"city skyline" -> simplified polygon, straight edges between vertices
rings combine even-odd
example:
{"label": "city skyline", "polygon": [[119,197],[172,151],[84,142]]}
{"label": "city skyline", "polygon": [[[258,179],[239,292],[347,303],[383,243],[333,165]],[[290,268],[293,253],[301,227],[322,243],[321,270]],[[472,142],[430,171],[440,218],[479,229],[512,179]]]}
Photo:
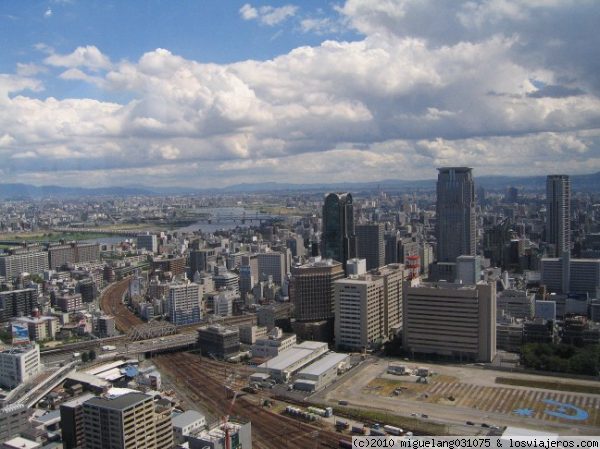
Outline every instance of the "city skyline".
{"label": "city skyline", "polygon": [[595,51],[600,39],[594,31],[600,14],[600,5],[594,2],[454,2],[440,6],[435,2],[350,0],[325,7],[319,2],[209,2],[166,5],[154,0],[141,7],[117,3],[48,0],[31,2],[6,2],[0,6],[0,35],[5,51],[0,66],[0,144],[1,176],[5,182],[94,187],[128,184],[166,186],[208,186],[261,181],[308,183],[393,179],[426,179],[434,177],[436,166],[469,165],[481,175],[509,174],[587,173],[600,170],[600,102]]}

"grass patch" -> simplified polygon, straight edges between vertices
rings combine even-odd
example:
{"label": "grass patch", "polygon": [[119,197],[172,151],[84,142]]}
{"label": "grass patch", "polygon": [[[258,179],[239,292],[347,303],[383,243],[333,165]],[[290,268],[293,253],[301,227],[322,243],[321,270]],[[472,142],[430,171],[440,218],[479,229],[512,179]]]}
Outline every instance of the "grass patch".
{"label": "grass patch", "polygon": [[416,434],[425,435],[448,435],[449,429],[446,425],[429,422],[414,418],[400,416],[382,411],[349,408],[345,407],[334,407],[334,415],[341,416],[363,422],[366,424],[371,424],[376,423],[393,425],[404,429],[412,431]]}
{"label": "grass patch", "polygon": [[498,377],[494,380],[498,384],[526,387],[569,392],[593,394],[600,394],[600,386],[583,385],[577,384],[554,381],[548,381],[524,379],[512,378]]}

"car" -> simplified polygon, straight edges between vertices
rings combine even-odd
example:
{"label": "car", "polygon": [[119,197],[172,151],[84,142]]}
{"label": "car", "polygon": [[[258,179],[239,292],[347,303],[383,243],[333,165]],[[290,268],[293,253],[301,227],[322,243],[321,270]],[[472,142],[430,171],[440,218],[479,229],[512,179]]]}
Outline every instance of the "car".
{"label": "car", "polygon": [[348,401],[344,400],[340,400],[339,399],[338,404],[344,406],[348,405]]}
{"label": "car", "polygon": [[421,414],[421,417],[427,419],[428,417],[428,415],[426,414]]}
{"label": "car", "polygon": [[411,413],[410,416],[413,417],[417,417],[418,416],[417,413]]}
{"label": "car", "polygon": [[490,428],[490,425],[486,423],[482,423],[481,426],[481,427],[486,428]]}
{"label": "car", "polygon": [[467,421],[466,424],[468,425],[472,425],[470,426],[474,425],[474,423],[470,421]]}

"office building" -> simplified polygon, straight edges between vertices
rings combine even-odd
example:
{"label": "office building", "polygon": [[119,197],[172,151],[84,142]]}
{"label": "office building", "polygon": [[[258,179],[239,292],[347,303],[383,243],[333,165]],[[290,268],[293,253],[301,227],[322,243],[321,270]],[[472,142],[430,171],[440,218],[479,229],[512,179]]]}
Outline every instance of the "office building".
{"label": "office building", "polygon": [[216,265],[217,261],[217,251],[213,248],[204,248],[202,249],[194,250],[190,251],[190,270],[192,273],[212,270],[212,266]]}
{"label": "office building", "polygon": [[99,259],[99,244],[91,243],[79,243],[73,242],[66,244],[52,245],[48,247],[48,260],[49,268],[53,270],[57,269],[65,265],[96,261]]}
{"label": "office building", "polygon": [[257,254],[259,277],[260,280],[267,280],[268,276],[272,276],[272,280],[276,285],[280,286],[282,285],[286,275],[286,267],[285,254],[278,252],[267,252]]}
{"label": "office building", "polygon": [[403,343],[405,350],[414,353],[432,354],[464,360],[473,360],[481,362],[491,362],[495,356],[496,348],[496,283],[471,285],[444,283],[435,284],[428,283],[415,286],[404,286],[403,308],[404,314]]}
{"label": "office building", "polygon": [[39,348],[38,344],[32,344],[21,346],[14,346],[0,351],[0,387],[12,389],[36,376],[41,371],[41,366]]}
{"label": "office building", "polygon": [[83,403],[95,396],[91,393],[86,393],[69,401],[65,402],[60,405],[60,412],[61,434],[64,449],[71,449],[82,448],[84,443],[84,426]]}
{"label": "office building", "polygon": [[156,253],[158,250],[158,242],[157,235],[153,234],[147,232],[147,233],[137,235],[137,248],[140,250],[145,250],[152,253]]}
{"label": "office building", "polygon": [[39,308],[38,299],[38,289],[28,288],[26,289],[14,290],[10,291],[0,292],[0,322],[8,321],[12,318],[31,315],[34,310],[35,309]]}
{"label": "office building", "polygon": [[240,344],[239,329],[236,327],[229,328],[218,325],[212,325],[198,328],[198,344],[203,355],[211,355],[220,359],[225,359],[237,355],[240,349]]}
{"label": "office building", "polygon": [[442,262],[449,262],[454,263],[460,255],[475,255],[476,243],[475,191],[471,168],[463,167],[445,167],[438,169],[436,212],[437,220],[436,230],[437,242],[437,261]]}
{"label": "office building", "polygon": [[481,280],[481,260],[479,256],[467,256],[463,255],[458,257],[456,261],[456,283],[463,284],[475,284]]}
{"label": "office building", "polygon": [[177,276],[185,273],[186,263],[186,257],[181,257],[170,256],[166,257],[155,257],[152,261],[152,272],[159,272],[163,273],[170,272],[173,276]]}
{"label": "office building", "polygon": [[235,291],[231,290],[222,290],[214,297],[213,302],[213,307],[214,315],[225,317],[233,315],[233,307],[234,301],[240,298],[240,297]]}
{"label": "office building", "polygon": [[376,348],[391,338],[400,328],[402,321],[402,293],[404,277],[403,265],[391,264],[361,275],[335,281],[335,341],[338,348],[357,350]]}
{"label": "office building", "polygon": [[97,324],[96,335],[101,338],[112,337],[117,335],[115,319],[113,316],[100,316],[97,320]]}
{"label": "office building", "polygon": [[56,296],[56,306],[64,312],[69,313],[84,309],[82,298],[82,294],[76,293],[62,292]]}
{"label": "office building", "polygon": [[546,241],[553,247],[553,256],[560,257],[566,252],[570,252],[570,180],[568,175],[548,175],[546,183]]}
{"label": "office building", "polygon": [[171,408],[155,405],[153,397],[142,393],[128,393],[115,397],[94,397],[83,403],[84,431],[84,449],[135,449],[139,448],[154,449],[173,448],[173,432],[171,420]]}
{"label": "office building", "polygon": [[171,323],[178,326],[199,323],[201,319],[201,301],[200,284],[189,283],[173,284],[169,286],[168,306],[170,319]]}
{"label": "office building", "polygon": [[556,293],[588,294],[592,297],[597,297],[600,289],[600,259],[571,259],[568,253],[564,253],[563,257],[557,258],[542,258],[540,266],[541,276],[541,283],[546,286],[549,292]]}
{"label": "office building", "polygon": [[366,264],[367,270],[375,269],[384,265],[385,263],[384,225],[383,223],[371,223],[367,224],[361,224],[356,226],[357,258],[366,259]]}
{"label": "office building", "polygon": [[497,310],[498,316],[505,316],[520,319],[531,319],[534,315],[535,294],[521,290],[507,289],[497,294]]}
{"label": "office building", "polygon": [[216,267],[212,278],[214,283],[214,288],[217,290],[221,289],[232,290],[239,294],[239,276],[232,272],[227,270],[225,266]]}
{"label": "office building", "polygon": [[318,257],[312,259],[307,263],[300,266],[292,267],[291,273],[290,290],[290,300],[294,303],[296,319],[300,321],[308,321],[331,320],[334,316],[334,282],[344,277],[344,272],[342,263],[331,259],[324,260]]}
{"label": "office building", "polygon": [[345,267],[347,260],[356,257],[356,241],[354,221],[353,202],[351,193],[330,193],[325,198],[322,214],[323,223],[322,236],[322,248],[321,253],[324,259],[332,259],[341,263]]}
{"label": "office building", "polygon": [[3,277],[8,280],[14,279],[23,273],[36,274],[40,275],[49,268],[48,261],[48,253],[44,251],[38,250],[27,251],[25,250],[15,250],[7,255],[0,255],[0,277]]}

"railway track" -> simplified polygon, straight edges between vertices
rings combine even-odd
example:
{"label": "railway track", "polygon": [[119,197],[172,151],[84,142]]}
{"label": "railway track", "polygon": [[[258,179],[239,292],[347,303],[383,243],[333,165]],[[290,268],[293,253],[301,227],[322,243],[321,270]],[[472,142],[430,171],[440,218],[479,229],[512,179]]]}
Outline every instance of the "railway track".
{"label": "railway track", "polygon": [[129,279],[126,278],[109,286],[104,292],[100,300],[100,308],[107,314],[114,316],[116,328],[121,332],[126,333],[133,327],[140,324],[144,324],[142,320],[129,310],[122,300],[123,296],[127,290],[129,285]]}
{"label": "railway track", "polygon": [[[284,415],[277,414],[259,405],[259,396],[239,396],[232,410],[232,415],[252,421],[252,433],[253,445],[258,449],[280,449],[285,448],[296,449],[337,447],[340,438],[339,434],[294,419]],[[156,365],[177,382],[178,386],[187,390],[201,402],[219,416],[226,414],[229,409],[231,400],[226,388],[228,382],[235,382],[235,370],[241,375],[247,375],[247,367],[227,364],[203,358],[187,353],[178,353],[158,356],[155,360]]]}

